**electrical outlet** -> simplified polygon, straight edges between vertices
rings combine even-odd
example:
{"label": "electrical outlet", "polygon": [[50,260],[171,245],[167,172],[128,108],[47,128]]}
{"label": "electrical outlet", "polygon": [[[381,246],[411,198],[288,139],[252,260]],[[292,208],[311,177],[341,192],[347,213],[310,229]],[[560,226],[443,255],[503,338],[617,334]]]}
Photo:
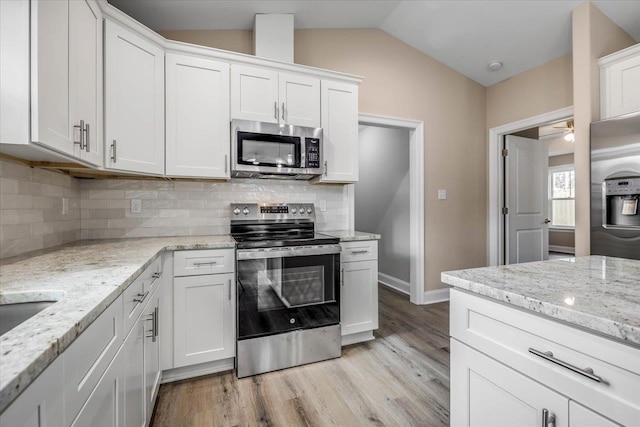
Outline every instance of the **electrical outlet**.
{"label": "electrical outlet", "polygon": [[69,212],[69,199],[65,197],[63,197],[62,200],[62,215],[67,215]]}
{"label": "electrical outlet", "polygon": [[438,200],[445,200],[447,199],[446,190],[442,189],[439,189],[438,192]]}
{"label": "electrical outlet", "polygon": [[319,202],[320,210],[321,212],[325,212],[327,208],[326,204],[326,200],[320,200]]}
{"label": "electrical outlet", "polygon": [[141,213],[142,207],[141,199],[131,199],[131,213],[136,214],[137,214]]}

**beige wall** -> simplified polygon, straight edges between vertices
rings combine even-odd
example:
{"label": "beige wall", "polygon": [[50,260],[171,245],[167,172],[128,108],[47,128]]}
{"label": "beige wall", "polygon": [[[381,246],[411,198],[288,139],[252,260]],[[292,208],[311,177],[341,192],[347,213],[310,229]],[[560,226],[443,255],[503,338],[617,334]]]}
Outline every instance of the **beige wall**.
{"label": "beige wall", "polygon": [[[425,134],[425,259],[427,272],[425,290],[441,288],[440,271],[486,265],[486,109],[485,88],[382,31],[373,29],[351,30],[296,30],[295,35],[295,62],[302,64],[364,76],[364,81],[360,87],[360,112],[424,121]],[[243,43],[230,39],[246,39],[245,35],[236,33],[180,32],[160,32],[180,41],[206,42],[210,47],[237,46]],[[437,201],[437,189],[447,189],[448,201]]]}
{"label": "beige wall", "polygon": [[572,18],[574,71],[573,76],[575,144],[576,198],[576,256],[590,255],[590,139],[590,123],[600,117],[600,74],[596,59],[635,44],[633,39],[590,3],[582,3],[573,10]]}
{"label": "beige wall", "polygon": [[575,248],[575,236],[574,231],[559,231],[549,230],[549,246],[559,246],[569,248]]}
{"label": "beige wall", "polygon": [[569,154],[554,156],[549,157],[549,164],[548,164],[550,167],[555,166],[567,165],[575,163],[574,162],[574,154],[572,153],[570,154]]}
{"label": "beige wall", "polygon": [[488,129],[573,105],[572,75],[573,71],[571,53],[562,57],[553,60],[533,69],[524,72],[487,88],[487,125]]}

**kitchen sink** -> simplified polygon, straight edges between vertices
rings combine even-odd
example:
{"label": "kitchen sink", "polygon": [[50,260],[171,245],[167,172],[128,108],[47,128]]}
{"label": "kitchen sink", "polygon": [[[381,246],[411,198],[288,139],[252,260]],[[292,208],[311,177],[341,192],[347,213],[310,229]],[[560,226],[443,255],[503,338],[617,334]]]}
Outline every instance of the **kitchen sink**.
{"label": "kitchen sink", "polygon": [[28,302],[4,304],[0,305],[0,336],[5,334],[7,332],[56,302],[57,301],[36,301],[34,302]]}

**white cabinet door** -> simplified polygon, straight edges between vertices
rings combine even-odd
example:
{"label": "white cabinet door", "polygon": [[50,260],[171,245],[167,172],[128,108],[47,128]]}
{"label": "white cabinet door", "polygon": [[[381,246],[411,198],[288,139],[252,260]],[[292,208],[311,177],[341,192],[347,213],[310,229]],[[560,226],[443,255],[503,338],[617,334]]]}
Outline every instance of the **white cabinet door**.
{"label": "white cabinet door", "polygon": [[232,65],[231,70],[231,117],[234,119],[240,119],[257,121],[277,124],[280,116],[278,102],[278,72],[259,68],[248,67],[237,65]]}
{"label": "white cabinet door", "polygon": [[136,35],[111,21],[107,20],[105,30],[105,132],[106,136],[105,163],[106,168],[162,175],[164,170],[164,52],[160,47]]}
{"label": "white cabinet door", "polygon": [[102,112],[102,20],[100,9],[95,2],[88,0],[69,1],[69,90],[70,132],[76,140],[83,142],[79,145],[75,145],[74,155],[86,161],[99,166],[103,165]]}
{"label": "white cabinet door", "polygon": [[605,65],[601,65],[601,118],[603,119],[636,112],[640,111],[640,45],[633,46],[603,58],[608,63]]}
{"label": "white cabinet door", "polygon": [[124,352],[120,351],[113,360],[96,387],[77,416],[70,425],[73,427],[120,427],[124,426],[124,380],[123,357]]}
{"label": "white cabinet door", "polygon": [[292,74],[279,73],[279,92],[280,122],[292,125],[320,128],[320,79]]}
{"label": "white cabinet door", "polygon": [[145,397],[146,419],[148,423],[151,420],[161,376],[160,365],[160,346],[158,334],[159,298],[160,293],[156,292],[146,307],[141,319],[144,324],[144,357]]}
{"label": "white cabinet door", "polygon": [[170,176],[185,177],[229,178],[230,131],[229,118],[229,65],[211,60],[175,54],[166,54],[166,174]]}
{"label": "white cabinet door", "polygon": [[342,263],[342,285],[340,289],[341,313],[341,332],[342,336],[361,332],[374,330],[378,328],[378,288],[377,284],[378,266],[377,261],[361,261],[357,262]]}
{"label": "white cabinet door", "polygon": [[145,418],[144,403],[145,399],[144,376],[144,337],[145,321],[140,316],[132,328],[122,347],[124,370],[124,400],[125,426],[140,427],[145,425]]}
{"label": "white cabinet door", "polygon": [[13,426],[30,427],[64,427],[63,393],[59,392],[61,386],[64,382],[62,357],[58,357],[38,377],[0,416],[0,426],[7,427]]}
{"label": "white cabinet door", "polygon": [[174,278],[174,359],[175,367],[179,367],[233,357],[235,353],[235,277],[233,273],[223,274],[183,277]]}
{"label": "white cabinet door", "polygon": [[323,130],[323,138],[324,172],[320,179],[321,182],[358,182],[358,86],[354,84],[349,84],[327,81],[322,81],[321,88],[321,126]]}
{"label": "white cabinet door", "polygon": [[621,425],[612,421],[593,411],[573,401],[569,401],[569,407],[570,427],[620,427]]}
{"label": "white cabinet door", "polygon": [[74,147],[69,105],[69,0],[43,0],[31,2],[31,135],[32,141],[45,145],[63,153],[73,155]]}
{"label": "white cabinet door", "polygon": [[537,427],[543,425],[543,410],[547,410],[550,417],[555,417],[555,427],[568,427],[568,400],[563,396],[452,338],[451,343],[451,395],[450,422],[452,426],[480,427],[484,426],[499,427],[526,426]]}

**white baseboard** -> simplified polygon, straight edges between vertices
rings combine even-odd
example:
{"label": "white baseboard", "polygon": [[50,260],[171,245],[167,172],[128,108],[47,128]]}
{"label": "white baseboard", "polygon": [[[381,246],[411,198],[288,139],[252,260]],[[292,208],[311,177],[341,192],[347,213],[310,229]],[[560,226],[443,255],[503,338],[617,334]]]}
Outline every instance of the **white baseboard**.
{"label": "white baseboard", "polygon": [[162,377],[161,382],[162,384],[196,377],[226,371],[233,370],[235,367],[235,362],[234,358],[229,358],[218,361],[203,363],[191,366],[181,367],[162,371]]}
{"label": "white baseboard", "polygon": [[449,301],[450,297],[449,296],[449,292],[450,288],[445,288],[441,289],[427,291],[424,294],[424,304],[430,304],[442,302]]}
{"label": "white baseboard", "polygon": [[561,246],[553,245],[549,245],[549,251],[554,252],[571,254],[575,254],[575,248],[573,247]]}
{"label": "white baseboard", "polygon": [[379,272],[378,275],[378,282],[386,286],[405,294],[410,295],[410,285],[409,283],[389,275],[384,274]]}
{"label": "white baseboard", "polygon": [[344,346],[362,342],[374,340],[375,338],[372,331],[363,331],[365,332],[356,333],[348,335],[342,336],[341,345]]}

